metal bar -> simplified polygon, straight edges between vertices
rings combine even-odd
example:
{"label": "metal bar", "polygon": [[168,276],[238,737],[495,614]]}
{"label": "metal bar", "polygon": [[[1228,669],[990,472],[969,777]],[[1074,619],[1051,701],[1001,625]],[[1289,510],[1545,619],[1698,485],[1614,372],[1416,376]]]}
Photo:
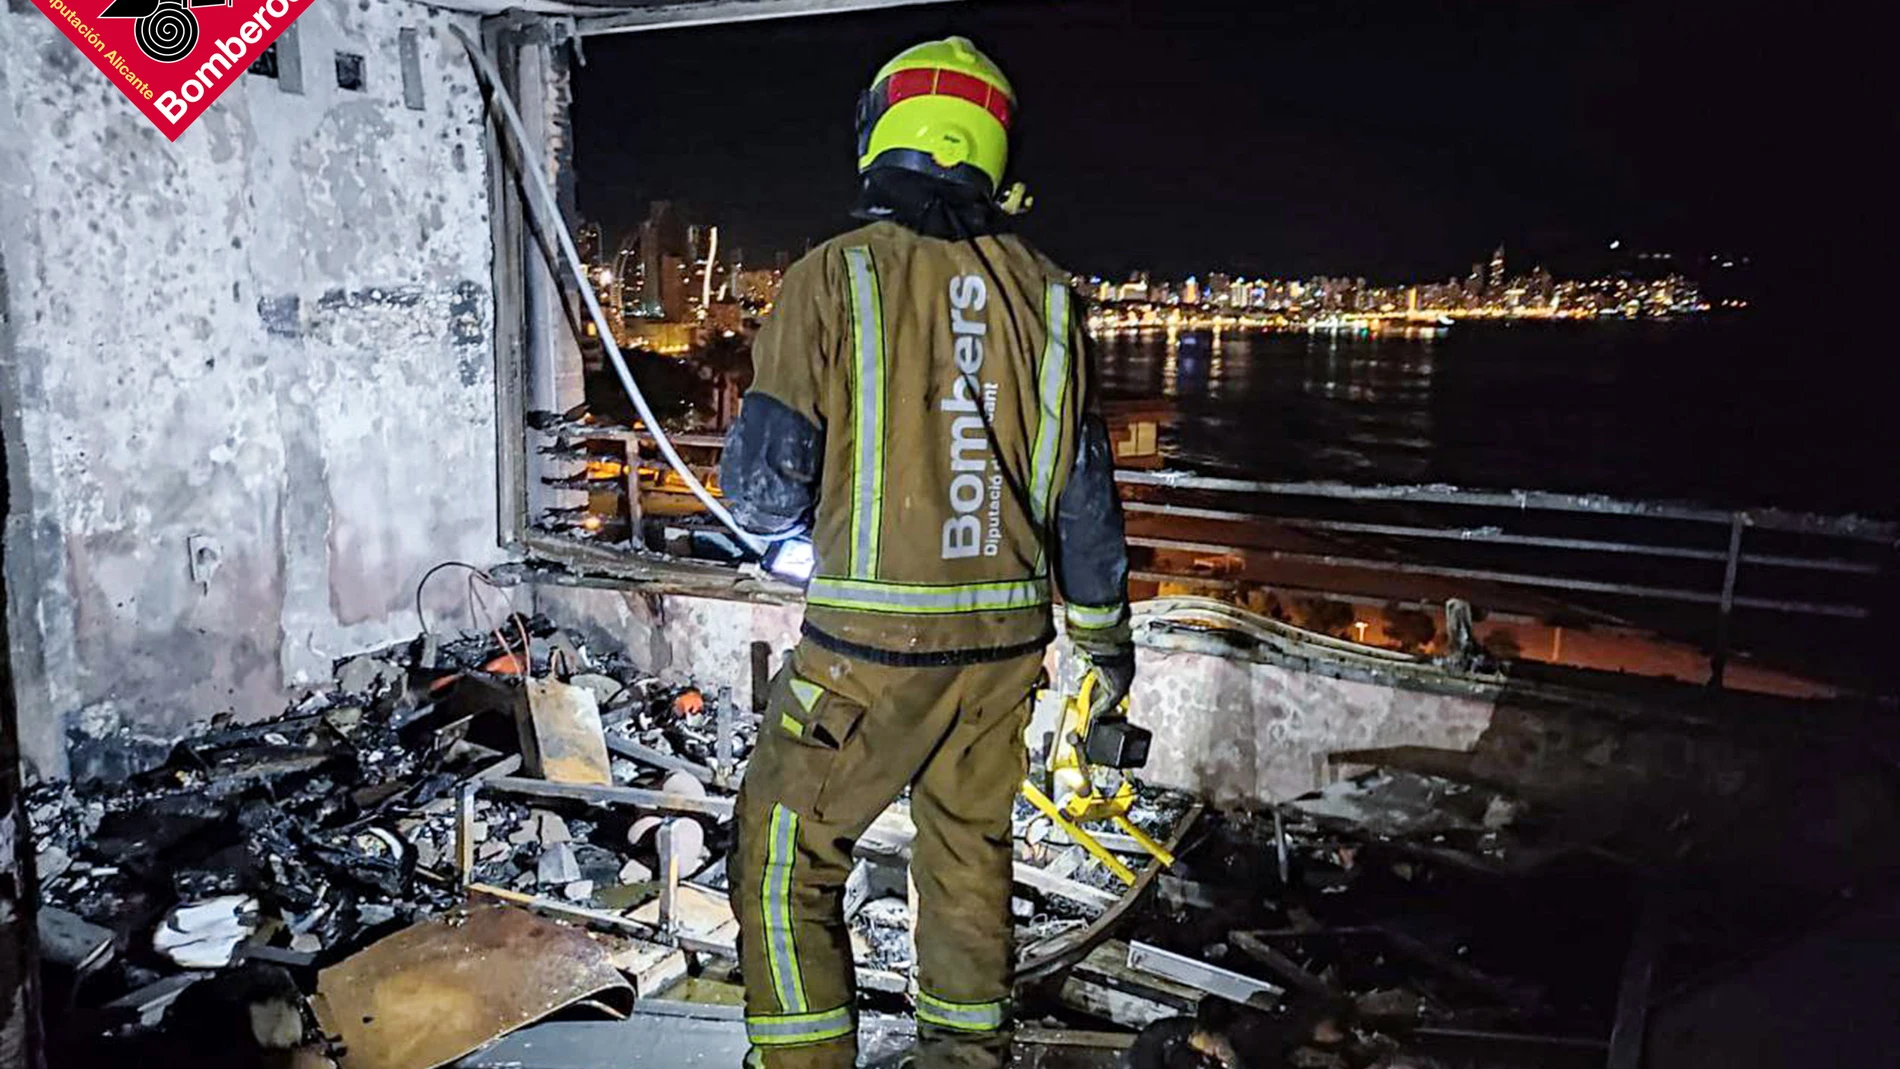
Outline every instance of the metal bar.
{"label": "metal bar", "polygon": [[[1489,528],[1440,528],[1297,518],[1151,502],[1123,501],[1124,511],[1225,522],[1262,523],[1286,528],[1409,538],[1435,539],[1605,553],[1616,553],[1723,562],[1729,555],[1719,550],[1544,536],[1516,535]],[[1752,554],[1741,557],[1743,563],[1859,574],[1880,574],[1880,567],[1871,563],[1828,558],[1809,558],[1768,554]]]}
{"label": "metal bar", "polygon": [[624,498],[628,519],[629,542],[637,546],[644,544],[643,530],[644,516],[642,493],[640,481],[640,456],[637,442],[623,442],[624,478]]}
{"label": "metal bar", "polygon": [[[1730,521],[1731,512],[1670,503],[1624,501],[1604,496],[1537,491],[1475,491],[1439,486],[1362,486],[1333,482],[1282,482],[1247,480],[1168,471],[1122,470],[1115,473],[1117,483],[1175,489],[1480,507],[1585,513],[1725,524]],[[1750,511],[1753,525],[1761,529],[1824,535],[1893,545],[1900,542],[1900,524],[1854,517],[1834,517],[1766,509]]]}
{"label": "metal bar", "polygon": [[1737,511],[1733,517],[1723,583],[1719,603],[1715,643],[1711,656],[1709,686],[1719,689],[1722,685],[1728,653],[1731,619],[1735,601],[1735,592],[1741,555],[1741,546],[1747,515]]}
{"label": "metal bar", "polygon": [[[1195,475],[1191,473],[1118,469],[1114,475],[1118,484],[1190,490],[1499,508],[1521,511],[1555,511],[1706,523],[1727,523],[1730,512],[1666,502],[1626,501],[1599,495],[1530,491],[1470,491],[1431,485],[1367,486],[1325,482],[1264,482]],[[1484,532],[1484,528],[1440,529],[1287,518],[1273,522],[1314,529],[1465,540],[1721,560],[1720,552]],[[1900,550],[1900,524],[1854,516],[1834,516],[1770,509],[1750,510],[1753,526],[1768,530],[1861,540]],[[1199,518],[1241,521],[1271,518],[1245,512],[1124,500],[1124,509]],[[1749,563],[1871,574],[1881,569],[1861,562],[1773,555],[1747,557]],[[574,436],[653,438],[647,428],[575,425],[564,428]],[[721,435],[677,433],[668,435],[676,445],[723,450],[726,441]]]}
{"label": "metal bar", "polygon": [[1627,952],[1618,993],[1616,1014],[1610,1038],[1607,1063],[1608,1069],[1637,1069],[1641,1066],[1653,976],[1666,937],[1665,910],[1660,893],[1652,892],[1647,898]]}
{"label": "metal bar", "polygon": [[[698,0],[694,2],[655,4],[617,14],[582,17],[575,31],[583,36],[709,26],[813,15],[875,10],[942,2],[946,0]],[[603,6],[597,9],[604,12],[616,9]]]}
{"label": "metal bar", "polygon": [[[1250,548],[1184,540],[1129,536],[1126,542],[1132,546],[1202,553],[1247,554],[1274,560],[1336,568],[1352,568],[1546,588],[1577,592],[1609,594],[1706,604],[1720,604],[1722,595],[1689,590],[1497,571],[1311,553]],[[1736,597],[1732,605],[1738,607],[1858,619],[1868,618],[1870,610],[1859,606],[1759,598]]]}
{"label": "metal bar", "polygon": [[1051,895],[1098,908],[1105,908],[1114,905],[1117,900],[1116,893],[1072,880],[1052,875],[1027,862],[1017,861],[1013,867],[1013,880],[1045,895]]}
{"label": "metal bar", "polygon": [[1073,1048],[1113,1050],[1126,1050],[1132,1046],[1136,1038],[1135,1033],[1091,1031],[1051,1028],[1034,1025],[1025,1025],[1016,1030],[1013,1037],[1016,1043],[1024,1044]]}
{"label": "metal bar", "polygon": [[1126,964],[1131,968],[1182,983],[1236,1003],[1269,1008],[1277,1004],[1277,998],[1285,989],[1277,985],[1138,941],[1131,941]]}
{"label": "metal bar", "polygon": [[1426,1027],[1411,1030],[1409,1034],[1414,1037],[1483,1042],[1552,1046],[1586,1050],[1605,1050],[1608,1045],[1607,1041],[1585,1037],[1550,1036],[1537,1034],[1498,1032],[1448,1028]]}
{"label": "metal bar", "polygon": [[[498,117],[488,111],[484,139],[488,168],[488,188],[493,256],[491,284],[494,298],[497,458],[497,515],[501,546],[517,552],[531,527],[529,512],[528,463],[526,443],[527,321],[523,209],[516,186],[510,177]],[[484,20],[482,35],[485,48],[495,57],[506,81],[516,82],[517,48],[513,31],[502,28],[501,20]],[[281,73],[282,43],[295,35],[294,25],[279,38]]]}
{"label": "metal bar", "polygon": [[723,788],[728,786],[733,772],[734,742],[734,719],[736,712],[732,702],[730,687],[720,687],[718,693],[714,711],[715,723],[715,739],[714,768],[715,784]]}
{"label": "metal bar", "polygon": [[570,784],[518,777],[500,777],[483,783],[484,789],[531,796],[564,799],[605,807],[622,805],[658,811],[709,816],[723,821],[732,819],[735,802],[725,798],[702,798],[636,788]]}
{"label": "metal bar", "polygon": [[605,739],[608,750],[617,755],[669,771],[685,773],[703,784],[712,784],[715,778],[713,770],[689,760],[648,747],[637,741],[607,732]]}
{"label": "metal bar", "polygon": [[680,883],[680,862],[678,846],[678,829],[675,821],[667,821],[660,826],[656,835],[660,885],[658,905],[659,925],[662,932],[672,936],[678,932],[678,899]]}
{"label": "metal bar", "polygon": [[[1333,591],[1295,585],[1248,580],[1249,587],[1293,596],[1308,597],[1368,607],[1379,608],[1395,605],[1430,612],[1442,612],[1444,608],[1441,602],[1413,599],[1397,599],[1367,594]],[[1130,570],[1130,580],[1211,587],[1225,589],[1237,585],[1235,581],[1146,570]],[[1487,613],[1487,619],[1503,622],[1536,623],[1542,618],[1532,614],[1493,610]],[[1615,626],[1627,626],[1627,621],[1604,613],[1591,613],[1595,617]]]}

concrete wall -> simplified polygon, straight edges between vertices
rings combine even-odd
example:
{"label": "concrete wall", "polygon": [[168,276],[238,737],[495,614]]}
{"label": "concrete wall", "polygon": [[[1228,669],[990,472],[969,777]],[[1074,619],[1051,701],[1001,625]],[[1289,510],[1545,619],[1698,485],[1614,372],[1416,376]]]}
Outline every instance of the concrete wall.
{"label": "concrete wall", "polygon": [[1426,692],[1196,652],[1140,648],[1131,705],[1139,721],[1155,732],[1155,744],[1145,776],[1155,782],[1187,789],[1222,803],[1286,800],[1329,782],[1325,756],[1334,751],[1408,744],[1455,749],[1469,749],[1490,722],[1495,706],[1491,699]]}
{"label": "concrete wall", "polygon": [[[1488,698],[1432,693],[1209,654],[1141,646],[1131,708],[1137,721],[1155,732],[1154,750],[1142,777],[1154,783],[1188,790],[1220,803],[1240,805],[1291,798],[1327,783],[1326,755],[1334,751],[1407,744],[1460,749],[1470,748],[1491,721],[1496,703]],[[623,644],[629,655],[674,680],[708,686],[729,685],[742,706],[749,697],[749,643],[755,639],[769,642],[776,658],[798,640],[799,608],[676,596],[650,598],[618,592],[546,586],[536,589],[535,608],[565,625],[583,630],[597,650]],[[1080,670],[1066,641],[1058,640],[1048,657],[1052,677],[1072,681]],[[1033,741],[1054,728],[1057,707],[1046,702],[1028,731]]]}
{"label": "concrete wall", "polygon": [[[253,717],[280,710],[286,688],[329,678],[332,658],[416,633],[412,596],[423,569],[447,557],[483,562],[496,558],[493,312],[482,107],[472,71],[447,25],[475,19],[393,0],[319,0],[294,27],[296,49],[279,51],[290,77],[242,76],[177,143],[170,143],[33,7],[13,0],[0,15],[0,340],[0,398],[15,504],[5,541],[25,761],[37,772],[111,773],[118,751],[167,741],[184,723],[228,709]],[[208,585],[192,582],[186,546],[195,535],[211,542],[221,560]],[[336,53],[364,56],[365,91],[336,86]],[[398,35],[413,28],[420,62],[407,105]]]}
{"label": "concrete wall", "polygon": [[694,684],[704,688],[730,687],[734,701],[747,708],[752,698],[750,650],[752,641],[766,641],[772,652],[771,668],[776,672],[783,654],[798,642],[803,606],[770,605],[696,597],[643,595],[619,591],[540,585],[534,592],[534,609],[586,636],[590,649],[601,651],[621,649],[637,664],[671,681]]}

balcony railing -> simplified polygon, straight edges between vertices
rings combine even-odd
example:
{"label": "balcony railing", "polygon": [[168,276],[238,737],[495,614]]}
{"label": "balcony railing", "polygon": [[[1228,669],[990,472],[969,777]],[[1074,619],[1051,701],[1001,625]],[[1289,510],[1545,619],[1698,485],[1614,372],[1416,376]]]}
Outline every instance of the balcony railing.
{"label": "balcony railing", "polygon": [[[1877,684],[1866,677],[1888,659],[1867,648],[1873,621],[1891,616],[1900,524],[1852,516],[1827,516],[1773,509],[1724,509],[1544,491],[1479,491],[1440,486],[1365,486],[1326,482],[1272,482],[1183,473],[1118,471],[1140,578],[1214,586],[1256,585],[1301,593],[1359,593],[1363,600],[1431,602],[1448,590],[1472,602],[1545,618],[1627,626],[1694,642],[1709,652],[1711,682],[1719,686],[1734,647],[1780,656],[1789,663],[1858,688]],[[1840,656],[1815,656],[1817,644]]]}
{"label": "balcony railing", "polygon": [[[1846,689],[1892,692],[1878,644],[1879,623],[1892,616],[1900,523],[1850,516],[1828,516],[1774,509],[1726,509],[1546,491],[1482,491],[1440,486],[1258,481],[1177,471],[1119,470],[1136,585],[1213,588],[1234,596],[1251,588],[1291,597],[1437,609],[1454,596],[1502,619],[1616,628],[1685,643],[1706,652],[1709,682],[1720,686],[1736,649]],[[620,461],[619,480],[595,482],[588,509],[615,511],[595,527],[628,534],[627,548],[653,559],[641,527],[667,515],[676,525],[691,512],[651,460],[641,461],[642,430],[565,421],[543,427],[549,437]],[[716,434],[675,434],[674,440],[710,476],[723,440]],[[591,558],[610,547],[584,528],[573,535],[592,544]]]}

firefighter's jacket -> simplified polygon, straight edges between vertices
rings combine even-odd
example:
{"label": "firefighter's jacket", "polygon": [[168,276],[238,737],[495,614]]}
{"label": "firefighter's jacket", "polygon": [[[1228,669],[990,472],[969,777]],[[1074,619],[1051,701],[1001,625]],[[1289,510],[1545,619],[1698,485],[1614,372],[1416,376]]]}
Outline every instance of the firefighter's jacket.
{"label": "firefighter's jacket", "polygon": [[737,520],[767,536],[809,527],[817,563],[807,594],[805,634],[822,647],[879,663],[922,666],[980,662],[1038,651],[1052,636],[1052,585],[1061,596],[1070,629],[1126,628],[1126,552],[1106,430],[1097,415],[1080,307],[1066,274],[1013,234],[988,234],[958,241],[925,236],[893,221],[880,221],[829,240],[792,265],[753,350],[756,377],[727,443],[720,483]]}

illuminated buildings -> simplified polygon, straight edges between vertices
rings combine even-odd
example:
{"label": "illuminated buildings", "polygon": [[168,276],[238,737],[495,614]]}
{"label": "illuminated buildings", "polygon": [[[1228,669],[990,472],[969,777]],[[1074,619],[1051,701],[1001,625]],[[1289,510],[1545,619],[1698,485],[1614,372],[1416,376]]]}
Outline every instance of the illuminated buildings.
{"label": "illuminated buildings", "polygon": [[1536,319],[1647,318],[1697,314],[1711,309],[1693,281],[1677,273],[1653,280],[1622,276],[1582,280],[1558,280],[1541,265],[1518,277],[1508,275],[1501,245],[1486,263],[1474,264],[1468,276],[1436,282],[1375,286],[1362,277],[1317,277],[1301,280],[1244,279],[1211,272],[1204,286],[1195,275],[1176,285],[1138,271],[1121,284],[1092,279],[1081,288],[1097,297],[1102,306],[1091,321],[1109,328],[1159,326],[1219,326],[1223,324],[1296,329],[1411,321],[1440,324],[1459,318]]}
{"label": "illuminated buildings", "polygon": [[735,273],[732,285],[733,296],[750,310],[756,314],[763,314],[775,303],[783,277],[783,271],[776,268],[743,269]]}
{"label": "illuminated buildings", "polygon": [[602,253],[602,233],[600,223],[593,221],[582,223],[575,233],[576,250],[584,263],[592,265],[600,261]]}
{"label": "illuminated buildings", "polygon": [[689,263],[689,234],[680,213],[672,201],[660,200],[651,203],[648,218],[640,224],[636,241],[639,259],[638,292],[634,302],[642,318],[677,322],[686,319],[684,266]]}

